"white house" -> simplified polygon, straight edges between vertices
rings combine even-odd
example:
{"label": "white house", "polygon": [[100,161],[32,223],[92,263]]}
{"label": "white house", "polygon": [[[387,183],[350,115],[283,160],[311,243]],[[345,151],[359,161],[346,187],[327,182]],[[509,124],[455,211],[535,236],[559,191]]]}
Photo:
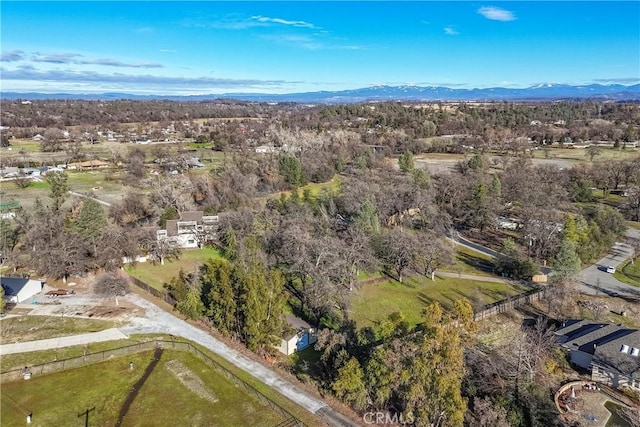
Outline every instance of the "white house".
{"label": "white house", "polygon": [[42,291],[44,283],[43,281],[16,277],[0,277],[0,283],[5,293],[4,298],[7,302],[14,303],[22,303]]}
{"label": "white house", "polygon": [[214,238],[218,228],[219,220],[218,215],[204,215],[204,211],[189,211],[182,212],[179,220],[166,220],[165,229],[157,230],[157,241],[167,240],[172,242],[181,248],[197,248],[210,241]]}

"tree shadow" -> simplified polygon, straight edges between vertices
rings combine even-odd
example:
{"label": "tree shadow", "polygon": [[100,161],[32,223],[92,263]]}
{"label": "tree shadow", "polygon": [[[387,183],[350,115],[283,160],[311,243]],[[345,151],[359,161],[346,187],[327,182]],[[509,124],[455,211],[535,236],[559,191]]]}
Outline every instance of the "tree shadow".
{"label": "tree shadow", "polygon": [[458,252],[457,258],[465,264],[475,269],[485,272],[490,273],[494,273],[494,264],[491,262],[486,260],[463,252]]}

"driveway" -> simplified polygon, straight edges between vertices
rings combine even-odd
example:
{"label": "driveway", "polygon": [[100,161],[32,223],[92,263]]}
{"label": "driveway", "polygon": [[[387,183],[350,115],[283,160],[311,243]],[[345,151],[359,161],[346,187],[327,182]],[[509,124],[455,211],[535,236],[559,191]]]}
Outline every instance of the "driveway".
{"label": "driveway", "polygon": [[122,331],[116,328],[112,328],[106,330],[90,333],[59,337],[55,338],[24,342],[9,344],[4,344],[0,345],[0,356],[4,355],[54,349],[71,346],[82,345],[91,343],[118,340],[129,338]]}
{"label": "driveway", "polygon": [[120,328],[122,332],[129,334],[163,333],[181,337],[199,344],[268,385],[280,393],[310,412],[320,417],[330,425],[348,427],[356,425],[334,410],[321,400],[307,393],[275,372],[259,363],[252,360],[205,332],[195,327],[170,313],[163,310],[136,294],[130,294],[124,297],[146,311],[145,317],[133,317],[128,325]]}
{"label": "driveway", "polygon": [[[611,274],[606,272],[606,267],[611,266],[617,268],[627,259],[631,257],[633,253],[632,249],[629,245],[620,242],[616,242],[609,252],[609,254],[592,265],[582,270],[579,276],[580,282],[579,287],[580,291],[586,294],[594,295],[600,292],[612,296],[623,296],[635,298],[640,298],[640,287],[633,286],[619,281]],[[640,230],[632,229],[627,230],[627,237],[640,238]]]}

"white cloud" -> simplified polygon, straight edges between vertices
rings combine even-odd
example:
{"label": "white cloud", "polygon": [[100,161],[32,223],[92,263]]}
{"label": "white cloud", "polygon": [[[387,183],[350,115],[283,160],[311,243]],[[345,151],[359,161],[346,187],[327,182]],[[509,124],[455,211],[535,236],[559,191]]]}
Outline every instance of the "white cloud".
{"label": "white cloud", "polygon": [[[163,68],[162,64],[147,62],[138,62],[132,63],[124,62],[114,59],[109,58],[89,59],[80,54],[67,52],[48,54],[42,54],[37,52],[32,54],[31,59],[34,62],[57,64],[97,65],[113,67],[132,68]],[[16,57],[13,55],[9,57]]]}
{"label": "white cloud", "polygon": [[460,33],[458,31],[451,27],[445,27],[444,30],[445,34],[450,35],[459,35]]}
{"label": "white cloud", "polygon": [[164,66],[162,64],[154,63],[143,62],[133,63],[127,63],[112,59],[104,58],[103,59],[87,60],[76,61],[77,64],[90,65],[98,65],[115,67],[132,68],[161,68]]}
{"label": "white cloud", "polygon": [[478,13],[488,19],[493,20],[506,22],[509,21],[513,21],[517,19],[514,13],[510,11],[498,7],[490,6],[486,7],[482,7],[478,9]]}
{"label": "white cloud", "polygon": [[176,89],[200,88],[209,89],[249,88],[278,88],[290,84],[302,83],[282,80],[243,79],[202,77],[186,77],[151,75],[138,75],[118,73],[109,74],[92,71],[62,70],[58,69],[52,70],[39,70],[31,66],[21,66],[13,69],[0,67],[4,81],[28,81],[36,83],[53,82],[75,84],[83,84],[92,83],[104,86],[115,85],[132,88],[140,86],[155,87],[161,87],[165,90]]}
{"label": "white cloud", "polygon": [[46,54],[34,53],[31,59],[35,62],[41,62],[59,64],[66,64],[76,62],[75,58],[81,57],[83,55],[72,53],[62,53]]}
{"label": "white cloud", "polygon": [[318,28],[314,24],[303,21],[293,21],[280,18],[274,18],[257,15],[258,16],[252,16],[251,19],[261,23],[269,23],[295,27],[302,28],[307,28],[314,29]]}
{"label": "white cloud", "polygon": [[223,17],[214,16],[191,18],[183,21],[182,25],[186,27],[201,28],[213,28],[233,30],[242,30],[260,27],[269,27],[284,26],[298,28],[321,30],[322,28],[308,22],[300,20],[291,20],[275,17],[268,17],[260,15],[255,15],[248,18],[238,14],[230,14]]}
{"label": "white cloud", "polygon": [[24,59],[24,52],[20,50],[12,50],[14,51],[3,52],[0,55],[0,62],[9,62],[20,61]]}

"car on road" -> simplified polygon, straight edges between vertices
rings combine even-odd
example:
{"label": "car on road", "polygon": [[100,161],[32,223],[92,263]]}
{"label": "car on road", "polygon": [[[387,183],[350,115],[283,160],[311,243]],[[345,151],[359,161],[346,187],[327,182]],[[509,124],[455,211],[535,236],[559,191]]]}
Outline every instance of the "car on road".
{"label": "car on road", "polygon": [[611,266],[607,266],[606,268],[606,272],[611,274],[615,273],[616,270],[615,267]]}

